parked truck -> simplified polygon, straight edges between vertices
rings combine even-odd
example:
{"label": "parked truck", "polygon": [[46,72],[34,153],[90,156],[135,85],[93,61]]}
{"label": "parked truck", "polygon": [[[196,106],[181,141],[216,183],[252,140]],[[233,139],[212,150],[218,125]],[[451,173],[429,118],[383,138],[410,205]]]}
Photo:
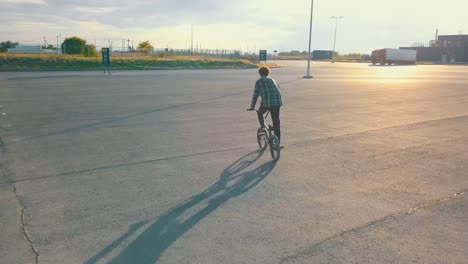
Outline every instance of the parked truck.
{"label": "parked truck", "polygon": [[381,49],[373,51],[371,57],[373,65],[378,63],[382,65],[388,64],[389,65],[393,64],[398,65],[407,65],[416,63],[417,51],[415,50],[393,49]]}

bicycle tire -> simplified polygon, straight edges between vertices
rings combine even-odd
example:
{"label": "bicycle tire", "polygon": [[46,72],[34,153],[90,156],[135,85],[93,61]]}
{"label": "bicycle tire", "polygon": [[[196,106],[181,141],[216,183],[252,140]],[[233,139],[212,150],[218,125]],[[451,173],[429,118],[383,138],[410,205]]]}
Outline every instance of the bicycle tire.
{"label": "bicycle tire", "polygon": [[258,145],[263,152],[267,147],[268,146],[267,131],[264,129],[257,132],[257,141]]}
{"label": "bicycle tire", "polygon": [[280,151],[281,149],[280,142],[277,136],[273,134],[270,140],[270,153],[274,162],[278,161],[280,157]]}

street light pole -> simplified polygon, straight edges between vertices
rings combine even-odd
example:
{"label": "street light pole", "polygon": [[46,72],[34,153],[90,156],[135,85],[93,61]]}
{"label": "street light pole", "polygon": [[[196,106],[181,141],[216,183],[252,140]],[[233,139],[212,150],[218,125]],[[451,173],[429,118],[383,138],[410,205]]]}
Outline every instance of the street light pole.
{"label": "street light pole", "polygon": [[190,56],[192,56],[193,50],[193,23],[191,26],[191,45],[190,52]]}
{"label": "street light pole", "polygon": [[[60,49],[62,48],[60,47],[59,49],[59,43],[62,43],[60,41],[61,35],[60,33],[57,37],[56,35],[57,39],[57,50]],[[63,54],[63,49],[62,52]]]}
{"label": "street light pole", "polygon": [[338,20],[344,17],[341,17],[343,16],[337,17],[334,16],[331,18],[335,19],[335,28],[334,41],[333,48],[332,59],[332,63],[336,62],[335,61],[335,56],[336,42],[337,30]]}
{"label": "street light pole", "polygon": [[311,79],[312,77],[310,74],[310,69],[311,51],[311,46],[312,34],[312,30],[313,12],[313,0],[311,0],[311,6],[310,23],[309,38],[308,55],[308,61],[307,72],[306,76],[303,77],[306,79]]}

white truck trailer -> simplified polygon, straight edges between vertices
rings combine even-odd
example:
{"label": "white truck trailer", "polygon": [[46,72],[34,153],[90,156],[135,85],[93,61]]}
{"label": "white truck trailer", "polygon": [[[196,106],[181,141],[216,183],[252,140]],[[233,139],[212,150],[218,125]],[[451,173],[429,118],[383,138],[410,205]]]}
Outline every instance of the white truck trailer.
{"label": "white truck trailer", "polygon": [[374,65],[378,63],[382,65],[389,64],[401,65],[416,64],[417,52],[416,50],[398,49],[380,49],[372,51],[372,62]]}

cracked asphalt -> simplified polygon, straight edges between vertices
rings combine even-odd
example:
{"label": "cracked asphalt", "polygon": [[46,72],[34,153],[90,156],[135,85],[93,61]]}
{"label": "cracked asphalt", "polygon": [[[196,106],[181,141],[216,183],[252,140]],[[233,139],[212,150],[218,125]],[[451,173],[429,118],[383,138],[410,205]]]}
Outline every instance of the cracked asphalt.
{"label": "cracked asphalt", "polygon": [[359,263],[465,263],[468,258],[468,132],[468,68],[464,66],[428,66],[374,67],[363,64],[313,63],[313,80],[303,80],[306,62],[286,62],[287,67],[273,70],[273,76],[282,87],[285,104],[281,111],[283,149],[280,161],[272,163],[268,152],[259,153],[255,136],[257,125],[255,115],[244,110],[249,106],[252,87],[257,77],[256,70],[120,71],[108,77],[97,72],[38,72],[0,73],[0,263],[7,263]]}

